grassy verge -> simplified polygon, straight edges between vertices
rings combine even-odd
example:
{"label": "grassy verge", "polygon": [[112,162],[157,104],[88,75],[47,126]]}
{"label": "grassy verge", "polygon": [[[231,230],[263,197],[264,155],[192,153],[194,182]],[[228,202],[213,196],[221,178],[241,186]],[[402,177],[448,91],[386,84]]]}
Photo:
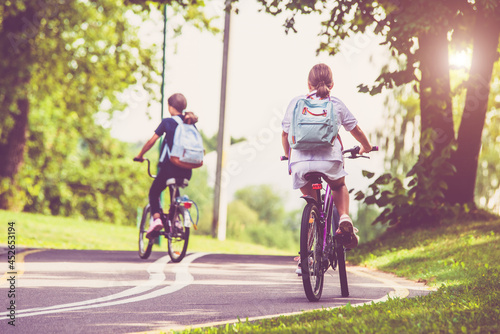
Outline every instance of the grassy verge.
{"label": "grassy verge", "polygon": [[[17,213],[0,210],[0,222],[3,222],[3,226],[0,230],[0,245],[7,245],[8,222],[14,221],[16,230],[16,245],[31,248],[80,249],[121,250],[138,251],[138,231],[136,227],[130,226],[123,226],[93,221],[80,220],[73,218],[57,217],[26,213]],[[188,250],[194,252],[245,254],[290,255],[291,251],[285,251],[247,243],[232,241],[233,240],[220,241],[207,236],[193,234],[190,237]],[[159,248],[166,252],[166,242]]]}
{"label": "grassy verge", "polygon": [[379,333],[495,333],[499,332],[500,306],[500,218],[487,221],[459,222],[448,222],[439,227],[396,233],[388,233],[375,241],[361,246],[350,254],[351,263],[377,268],[416,280],[422,280],[433,286],[439,287],[438,291],[427,296],[408,299],[392,299],[384,303],[354,307],[350,305],[340,308],[310,312],[300,315],[253,322],[243,322],[222,327],[187,330],[182,333]]}

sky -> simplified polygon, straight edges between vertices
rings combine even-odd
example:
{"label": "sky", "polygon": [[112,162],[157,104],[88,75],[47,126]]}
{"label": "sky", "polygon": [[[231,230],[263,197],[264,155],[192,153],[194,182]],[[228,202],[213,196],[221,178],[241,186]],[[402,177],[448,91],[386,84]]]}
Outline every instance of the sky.
{"label": "sky", "polygon": [[[235,138],[246,137],[247,141],[228,150],[226,162],[227,187],[230,199],[235,190],[248,185],[271,184],[287,199],[287,206],[293,208],[301,206],[301,202],[290,199],[299,197],[298,191],[291,191],[291,181],[286,171],[286,163],[279,162],[279,156],[283,154],[281,143],[281,120],[288,104],[293,97],[307,93],[307,77],[311,67],[323,61],[332,68],[335,85],[331,93],[342,100],[356,117],[362,129],[368,134],[383,123],[382,111],[384,97],[358,93],[357,86],[362,83],[371,85],[379,74],[381,68],[388,60],[388,52],[380,46],[377,37],[369,34],[355,36],[344,42],[342,52],[332,57],[326,54],[315,55],[319,45],[320,17],[311,15],[295,16],[297,33],[285,34],[283,25],[288,14],[277,17],[258,11],[259,5],[253,1],[238,2],[239,13],[231,16],[231,26],[226,109],[226,132]],[[167,41],[166,97],[179,91],[186,96],[188,103],[187,110],[195,112],[199,117],[198,127],[211,137],[218,132],[222,60],[223,34],[213,35],[188,26],[184,28],[181,36]],[[143,91],[130,92],[123,95],[129,106],[126,111],[115,115],[111,125],[111,132],[114,137],[130,142],[145,141],[150,138],[160,121],[160,106],[156,103],[147,108],[148,97]],[[368,163],[363,158],[349,163],[350,182],[352,186],[364,184],[361,180],[361,169],[381,169],[380,155]],[[162,13],[154,13],[150,21],[143,25],[143,39],[162,43]],[[356,141],[344,131],[340,130],[345,147],[355,146]],[[215,172],[215,154],[208,154],[206,162],[210,172]],[[222,8],[208,1],[210,12],[223,15]],[[170,30],[177,18],[169,17]],[[222,18],[218,23],[223,28]]]}

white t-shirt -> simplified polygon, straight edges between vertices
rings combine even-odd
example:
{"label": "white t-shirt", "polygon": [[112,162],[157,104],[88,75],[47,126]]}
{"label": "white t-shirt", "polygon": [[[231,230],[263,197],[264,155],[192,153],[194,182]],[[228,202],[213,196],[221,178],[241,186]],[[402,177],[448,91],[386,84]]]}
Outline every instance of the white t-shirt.
{"label": "white t-shirt", "polygon": [[[336,161],[343,161],[340,142],[338,138],[336,138],[332,147],[327,147],[314,150],[298,150],[292,149],[289,158],[289,163],[292,164],[301,161],[323,161],[327,160]],[[358,122],[356,119],[341,100],[332,96],[330,98],[334,105],[334,110],[337,114],[338,126],[342,125],[345,130],[349,132],[355,128]],[[312,98],[317,99],[316,91],[309,93],[311,94],[298,96],[293,99],[288,106],[282,123],[282,128],[284,132],[289,133],[290,125],[293,113],[298,100],[305,98],[312,94]]]}

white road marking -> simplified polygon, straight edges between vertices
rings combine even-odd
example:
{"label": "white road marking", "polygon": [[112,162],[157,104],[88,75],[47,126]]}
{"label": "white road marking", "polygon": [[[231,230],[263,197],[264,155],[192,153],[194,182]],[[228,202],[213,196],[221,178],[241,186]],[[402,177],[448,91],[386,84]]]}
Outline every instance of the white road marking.
{"label": "white road marking", "polygon": [[[149,280],[143,284],[119,293],[95,299],[80,302],[64,304],[47,307],[35,308],[16,311],[16,317],[24,317],[72,311],[117,305],[146,300],[175,292],[191,284],[194,280],[193,276],[188,271],[190,263],[207,254],[205,253],[198,253],[187,256],[182,262],[175,265],[173,269],[175,276],[175,280],[172,285],[166,287],[149,293],[133,297],[130,296],[138,295],[153,289],[159,285],[165,280],[164,269],[169,259],[168,255],[157,260],[147,268],[150,275]],[[7,319],[7,312],[1,314],[0,320]],[[127,299],[115,300],[121,298],[132,297]]]}

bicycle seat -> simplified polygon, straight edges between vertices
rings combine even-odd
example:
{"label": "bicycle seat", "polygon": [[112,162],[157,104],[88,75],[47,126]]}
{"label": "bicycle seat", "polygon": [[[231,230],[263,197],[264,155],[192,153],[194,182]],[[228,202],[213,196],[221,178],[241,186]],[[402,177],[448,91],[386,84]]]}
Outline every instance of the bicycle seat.
{"label": "bicycle seat", "polygon": [[320,180],[323,178],[327,178],[325,177],[327,176],[320,172],[309,172],[304,175],[304,178],[308,181],[314,181],[318,179]]}
{"label": "bicycle seat", "polygon": [[171,178],[167,179],[166,186],[175,185],[181,188],[184,188],[188,186],[189,180],[184,178]]}

